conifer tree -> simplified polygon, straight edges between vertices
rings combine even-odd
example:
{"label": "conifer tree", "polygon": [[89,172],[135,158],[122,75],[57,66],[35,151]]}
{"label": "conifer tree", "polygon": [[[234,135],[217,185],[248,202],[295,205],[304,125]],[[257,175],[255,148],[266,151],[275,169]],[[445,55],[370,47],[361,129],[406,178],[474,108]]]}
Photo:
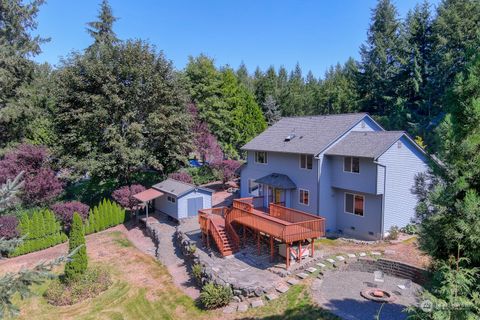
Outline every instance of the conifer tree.
{"label": "conifer tree", "polygon": [[275,100],[272,95],[268,95],[266,98],[265,102],[263,104],[263,111],[268,125],[272,125],[276,123],[280,118],[281,117],[280,110],[279,106]]}
{"label": "conifer tree", "polygon": [[113,11],[107,0],[102,0],[100,10],[97,21],[89,22],[87,32],[93,37],[95,41],[94,45],[104,44],[105,45],[111,45],[115,44],[118,40],[114,31],[113,30],[113,25],[117,19],[117,18],[113,16]]}
{"label": "conifer tree", "polygon": [[78,278],[85,273],[88,265],[88,259],[86,250],[83,223],[81,218],[79,214],[75,213],[73,217],[72,227],[70,232],[69,245],[69,253],[71,253],[75,250],[77,250],[71,258],[71,261],[67,262],[65,266],[65,277],[67,281],[70,281]]}

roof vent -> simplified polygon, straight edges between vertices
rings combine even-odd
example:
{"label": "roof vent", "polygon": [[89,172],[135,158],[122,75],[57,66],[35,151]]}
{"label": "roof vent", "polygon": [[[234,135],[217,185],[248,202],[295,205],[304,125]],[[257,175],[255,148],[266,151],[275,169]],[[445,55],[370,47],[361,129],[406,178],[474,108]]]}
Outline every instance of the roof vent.
{"label": "roof vent", "polygon": [[286,136],[284,141],[286,142],[291,141],[294,137],[295,139],[295,135],[296,134],[292,133]]}

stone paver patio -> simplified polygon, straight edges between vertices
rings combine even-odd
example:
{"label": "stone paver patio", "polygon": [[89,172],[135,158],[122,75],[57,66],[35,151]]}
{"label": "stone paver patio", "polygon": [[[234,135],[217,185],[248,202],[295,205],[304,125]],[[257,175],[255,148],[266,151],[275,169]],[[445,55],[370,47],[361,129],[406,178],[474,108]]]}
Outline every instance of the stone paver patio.
{"label": "stone paver patio", "polygon": [[392,292],[396,298],[395,302],[384,305],[380,315],[380,319],[399,320],[406,320],[407,314],[403,312],[404,308],[410,305],[419,303],[417,296],[418,292],[422,289],[419,285],[412,283],[410,288],[403,290],[399,289],[397,285],[405,283],[406,280],[386,275],[384,283],[375,283],[373,274],[371,273],[356,271],[338,271],[336,272],[328,272],[324,278],[314,280],[312,287],[312,298],[324,308],[345,319],[374,319],[378,312],[382,304],[367,300],[360,296],[360,291],[370,286],[374,286]]}

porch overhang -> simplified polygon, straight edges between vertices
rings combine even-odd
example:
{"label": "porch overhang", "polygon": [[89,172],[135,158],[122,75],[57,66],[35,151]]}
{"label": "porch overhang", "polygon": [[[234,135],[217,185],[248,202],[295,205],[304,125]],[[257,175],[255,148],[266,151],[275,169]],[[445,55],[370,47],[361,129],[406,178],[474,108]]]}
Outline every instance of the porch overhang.
{"label": "porch overhang", "polygon": [[273,173],[266,176],[256,179],[255,182],[262,184],[268,185],[275,188],[284,189],[295,189],[297,188],[295,183],[286,175],[277,173]]}
{"label": "porch overhang", "polygon": [[134,198],[143,203],[145,203],[159,197],[163,195],[164,193],[155,189],[151,188],[136,194],[132,196],[134,197]]}

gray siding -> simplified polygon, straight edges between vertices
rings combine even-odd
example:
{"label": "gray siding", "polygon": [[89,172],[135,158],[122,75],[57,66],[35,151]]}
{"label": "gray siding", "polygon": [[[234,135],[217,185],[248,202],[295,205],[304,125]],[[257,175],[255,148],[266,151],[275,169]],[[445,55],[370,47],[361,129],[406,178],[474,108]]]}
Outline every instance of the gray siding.
{"label": "gray siding", "polygon": [[[259,164],[254,162],[254,151],[248,151],[247,156],[247,165],[242,169],[241,176],[241,184],[240,189],[242,198],[251,196],[248,192],[248,183],[249,179],[257,179],[272,173],[278,173],[287,175],[296,184],[297,189],[291,191],[291,207],[296,209],[315,214],[317,213],[317,178],[318,162],[314,157],[312,170],[300,169],[300,154],[268,152],[268,164]],[[299,204],[298,189],[305,189],[310,191],[310,205]]]}
{"label": "gray siding", "polygon": [[376,178],[377,174],[377,166],[372,159],[360,158],[360,168],[359,173],[345,172],[344,169],[344,156],[326,156],[332,158],[331,163],[332,186],[338,188],[351,190],[366,193],[376,194],[377,180]]}
{"label": "gray siding", "polygon": [[350,191],[337,189],[335,192],[335,197],[337,220],[337,231],[342,230],[343,234],[366,240],[378,239],[381,235],[381,225],[382,203],[382,196],[368,194],[356,193],[365,196],[364,209],[364,216],[359,216],[345,212],[344,201],[344,196],[345,192],[353,193]]}
{"label": "gray siding", "polygon": [[377,174],[376,193],[379,194],[384,194],[385,182],[385,174],[386,170],[384,166],[382,165],[377,165]]}
{"label": "gray siding", "polygon": [[415,215],[415,207],[417,203],[417,197],[410,191],[414,184],[414,179],[417,174],[421,172],[425,172],[428,168],[425,155],[420,151],[404,136],[400,140],[402,148],[398,148],[397,142],[393,145],[380,157],[378,161],[386,166],[385,197],[384,220],[384,232],[386,232],[394,225],[402,227],[411,222]]}
{"label": "gray siding", "polygon": [[211,208],[212,206],[212,197],[211,193],[203,190],[198,189],[197,191],[193,190],[190,192],[178,198],[177,203],[178,201],[178,213],[179,219],[187,218],[188,216],[188,199],[192,198],[201,197],[203,198],[203,208]]}
{"label": "gray siding", "polygon": [[160,197],[155,199],[154,202],[154,206],[155,210],[157,210],[167,214],[172,217],[173,217],[178,220],[178,209],[177,211],[178,205],[178,200],[174,203],[169,202],[167,199],[167,194],[165,194]]}

